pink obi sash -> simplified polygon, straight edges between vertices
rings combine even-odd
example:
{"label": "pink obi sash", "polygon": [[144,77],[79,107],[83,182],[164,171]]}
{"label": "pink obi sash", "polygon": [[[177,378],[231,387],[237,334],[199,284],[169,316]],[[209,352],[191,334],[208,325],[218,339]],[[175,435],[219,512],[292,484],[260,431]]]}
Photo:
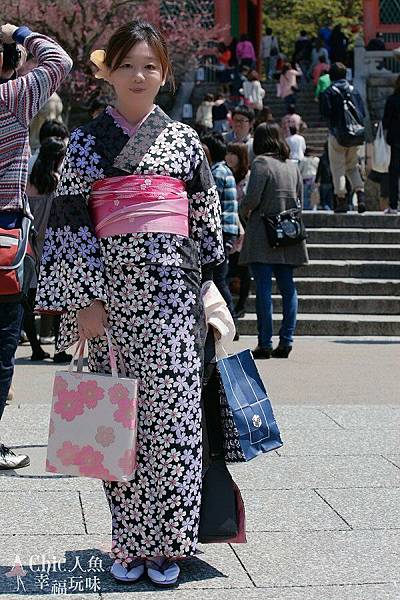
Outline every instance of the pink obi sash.
{"label": "pink obi sash", "polygon": [[100,238],[131,233],[147,232],[176,234],[188,237],[189,233],[188,216],[188,200],[184,182],[170,176],[154,175],[130,175],[128,176],[119,176],[96,181],[92,186],[89,206],[97,237]]}

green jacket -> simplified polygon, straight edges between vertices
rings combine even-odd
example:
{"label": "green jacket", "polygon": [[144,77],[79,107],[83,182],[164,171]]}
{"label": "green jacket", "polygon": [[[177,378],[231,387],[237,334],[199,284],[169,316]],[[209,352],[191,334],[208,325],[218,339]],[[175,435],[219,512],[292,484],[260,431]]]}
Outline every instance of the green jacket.
{"label": "green jacket", "polygon": [[321,93],[323,92],[330,86],[331,82],[329,74],[324,74],[326,75],[321,75],[318,81],[318,83],[315,90],[315,98],[318,98]]}

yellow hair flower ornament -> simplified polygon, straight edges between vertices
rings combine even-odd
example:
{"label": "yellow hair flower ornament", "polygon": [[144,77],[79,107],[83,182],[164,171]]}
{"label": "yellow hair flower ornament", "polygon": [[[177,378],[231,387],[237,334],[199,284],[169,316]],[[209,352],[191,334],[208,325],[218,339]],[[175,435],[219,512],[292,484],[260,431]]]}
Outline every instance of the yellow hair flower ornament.
{"label": "yellow hair flower ornament", "polygon": [[106,55],[103,49],[93,51],[90,55],[90,60],[94,63],[98,70],[95,74],[95,78],[99,79],[103,79],[107,80],[109,73],[109,69],[105,63],[105,57]]}

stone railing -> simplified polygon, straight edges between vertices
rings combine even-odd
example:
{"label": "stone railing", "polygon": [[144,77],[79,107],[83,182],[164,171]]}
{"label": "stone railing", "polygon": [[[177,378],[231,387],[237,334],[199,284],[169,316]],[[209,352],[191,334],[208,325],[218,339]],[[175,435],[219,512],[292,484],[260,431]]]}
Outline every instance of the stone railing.
{"label": "stone railing", "polygon": [[367,51],[364,46],[364,42],[361,36],[356,39],[354,50],[354,75],[353,82],[361,94],[367,111],[367,123],[368,138],[373,139],[373,123],[382,118],[386,99],[393,91],[394,84],[397,77],[400,73],[400,62],[397,50],[377,51]]}
{"label": "stone railing", "polygon": [[392,50],[382,51],[366,51],[362,37],[356,39],[354,50],[354,82],[363,97],[364,102],[368,102],[368,95],[367,91],[369,78],[377,79],[381,78],[387,81],[394,81],[400,72],[400,60],[398,60],[397,51]]}

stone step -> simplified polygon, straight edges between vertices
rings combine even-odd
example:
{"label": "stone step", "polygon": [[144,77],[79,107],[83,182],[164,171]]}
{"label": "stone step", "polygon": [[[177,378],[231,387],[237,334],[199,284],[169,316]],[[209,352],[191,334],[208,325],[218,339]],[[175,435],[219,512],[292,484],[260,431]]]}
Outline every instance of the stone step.
{"label": "stone step", "polygon": [[307,241],[312,244],[395,244],[400,244],[400,229],[369,229],[347,228],[313,228],[308,227],[307,232],[308,236]]}
{"label": "stone step", "polygon": [[309,255],[312,260],[340,260],[387,261],[400,261],[400,245],[396,244],[387,245],[385,244],[346,244],[325,244],[321,245],[311,244],[307,244]]}
{"label": "stone step", "polygon": [[[385,315],[400,315],[400,297],[396,296],[362,296],[334,295],[330,296],[316,295],[307,295],[299,294],[298,299],[299,303],[298,308],[299,313],[304,313],[313,314],[317,313],[338,314]],[[256,299],[255,295],[251,295],[248,299],[246,306],[247,313],[256,313]],[[274,311],[282,312],[282,300],[280,295],[275,294],[272,296]]]}
{"label": "stone step", "polygon": [[345,228],[374,229],[378,228],[389,229],[400,228],[400,213],[396,215],[385,215],[381,212],[366,212],[362,214],[355,212],[350,212],[343,214],[336,214],[330,211],[303,211],[303,219],[306,227],[317,228]]}
{"label": "stone step", "polygon": [[316,141],[321,142],[324,144],[327,138],[328,133],[326,132],[314,132],[312,128],[309,128],[301,132],[307,143],[315,142]]}
{"label": "stone step", "polygon": [[[296,277],[296,269],[295,274],[296,287],[298,294],[307,296],[312,295],[335,296],[335,295],[350,296],[393,296],[400,297],[400,279],[379,279],[357,278],[337,278],[333,277],[329,278],[309,277]],[[273,278],[273,293],[278,295],[279,291],[275,281]],[[251,282],[251,289],[254,294],[256,289],[254,279]]]}
{"label": "stone step", "polygon": [[295,269],[295,276],[302,277],[323,277],[359,278],[382,279],[400,279],[400,262],[396,261],[391,262],[375,261],[339,260],[311,260],[308,265],[302,266]]}
{"label": "stone step", "polygon": [[[295,275],[296,287],[299,294],[304,295],[326,295],[331,296],[335,295],[364,296],[395,296],[400,297],[400,279],[395,280],[387,279],[369,279],[347,278],[333,278],[296,277],[296,270]],[[275,282],[273,284],[273,293],[278,292]],[[255,290],[255,285],[252,281],[252,289]]]}
{"label": "stone step", "polygon": [[[400,336],[400,320],[398,316],[360,315],[341,315],[319,314],[298,314],[296,330],[295,335],[320,336]],[[250,314],[238,321],[238,332],[242,335],[257,335],[257,326],[256,315]],[[279,330],[281,323],[282,316],[277,314],[273,316],[274,330],[274,335],[278,335]]]}

